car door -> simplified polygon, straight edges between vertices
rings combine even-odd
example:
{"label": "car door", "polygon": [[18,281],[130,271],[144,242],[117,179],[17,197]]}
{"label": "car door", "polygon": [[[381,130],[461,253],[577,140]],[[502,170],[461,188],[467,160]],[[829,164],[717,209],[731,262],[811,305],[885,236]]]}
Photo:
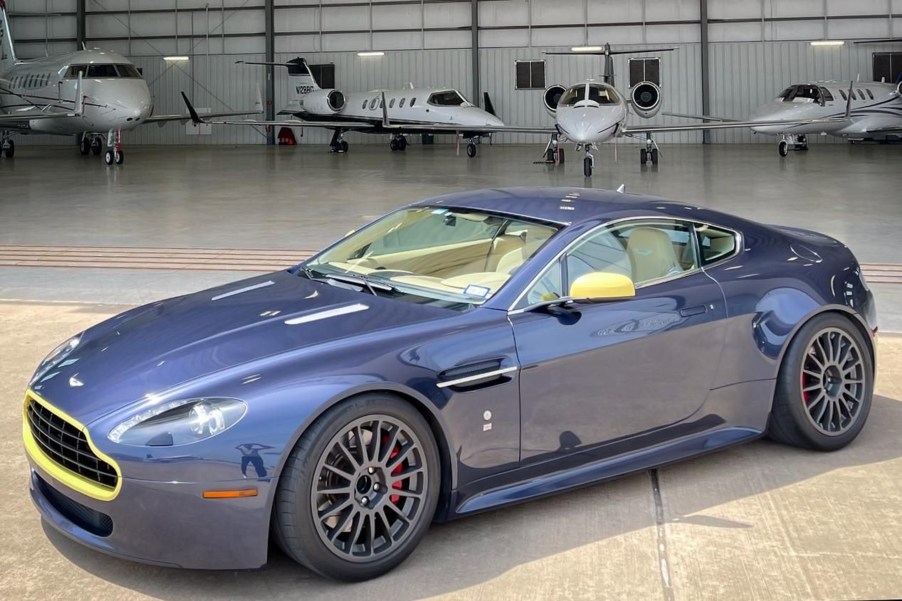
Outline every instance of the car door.
{"label": "car door", "polygon": [[[687,419],[702,406],[713,380],[724,340],[725,302],[719,285],[699,268],[698,252],[691,223],[657,219],[626,221],[594,230],[575,242],[539,276],[510,313],[520,365],[521,414],[521,457],[523,461],[552,459],[659,429]],[[530,305],[562,295],[581,274],[600,271],[627,274],[636,284],[636,297],[551,309],[529,309]],[[615,452],[624,452],[622,443]]]}

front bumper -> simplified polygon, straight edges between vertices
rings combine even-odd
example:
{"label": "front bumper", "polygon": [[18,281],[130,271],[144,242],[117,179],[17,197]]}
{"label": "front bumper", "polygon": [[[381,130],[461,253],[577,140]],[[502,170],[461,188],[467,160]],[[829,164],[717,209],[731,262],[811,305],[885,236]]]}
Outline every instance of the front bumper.
{"label": "front bumper", "polygon": [[[213,486],[202,483],[157,482],[122,478],[119,494],[111,501],[92,499],[66,486],[44,470],[29,456],[31,472],[30,490],[32,499],[44,519],[58,531],[77,542],[104,553],[123,558],[157,565],[197,569],[245,569],[258,568],[266,563],[268,546],[270,482],[258,480],[218,482]],[[251,483],[258,488],[258,496],[232,499],[204,499],[202,491],[212,489],[245,488]]]}

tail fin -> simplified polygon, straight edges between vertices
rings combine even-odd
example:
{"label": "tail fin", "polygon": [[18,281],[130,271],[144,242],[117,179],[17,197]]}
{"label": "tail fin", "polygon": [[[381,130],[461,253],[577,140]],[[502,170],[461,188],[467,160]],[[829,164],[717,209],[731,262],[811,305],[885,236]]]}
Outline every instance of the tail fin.
{"label": "tail fin", "polygon": [[483,96],[484,98],[484,110],[490,114],[497,117],[498,116],[492,102],[488,92],[484,92]]}
{"label": "tail fin", "polygon": [[287,62],[288,74],[295,91],[297,98],[302,97],[311,92],[320,89],[320,88],[304,58],[298,57]]}
{"label": "tail fin", "polygon": [[7,15],[7,9],[5,0],[0,0],[0,73],[8,71],[16,62],[16,58],[14,50],[12,37],[9,26]]}

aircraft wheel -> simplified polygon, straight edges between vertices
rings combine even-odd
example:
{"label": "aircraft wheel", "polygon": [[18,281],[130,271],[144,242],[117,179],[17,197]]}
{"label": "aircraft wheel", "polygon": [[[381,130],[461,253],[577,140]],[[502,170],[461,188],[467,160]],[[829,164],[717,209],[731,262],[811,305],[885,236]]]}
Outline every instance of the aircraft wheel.
{"label": "aircraft wheel", "polygon": [[476,157],[477,153],[477,148],[475,144],[471,143],[469,143],[466,150],[467,154],[468,157],[472,158]]}
{"label": "aircraft wheel", "polygon": [[8,158],[13,158],[15,151],[15,145],[12,139],[8,139],[5,147],[2,151],[4,155]]}
{"label": "aircraft wheel", "polygon": [[107,150],[105,154],[104,155],[104,161],[107,165],[111,165],[113,164],[115,159],[113,150]]}
{"label": "aircraft wheel", "polygon": [[397,151],[399,150],[399,146],[397,140],[393,139],[390,142],[390,148],[392,152]]}
{"label": "aircraft wheel", "polygon": [[647,149],[643,148],[641,149],[640,150],[640,162],[643,166],[647,163],[648,157],[648,153]]}
{"label": "aircraft wheel", "polygon": [[398,150],[403,152],[404,151],[405,151],[408,144],[406,138],[402,137],[398,139]]}
{"label": "aircraft wheel", "polygon": [[659,161],[659,154],[657,149],[652,149],[650,155],[652,164],[657,165]]}
{"label": "aircraft wheel", "polygon": [[584,173],[585,177],[591,177],[593,169],[592,158],[588,156],[584,158]]}
{"label": "aircraft wheel", "polygon": [[91,146],[89,138],[82,138],[79,143],[79,149],[81,155],[85,156],[89,154],[91,150]]}
{"label": "aircraft wheel", "polygon": [[119,165],[123,164],[124,160],[124,152],[120,150],[121,151],[115,151],[114,154],[115,164]]}
{"label": "aircraft wheel", "polygon": [[563,148],[559,148],[558,151],[558,163],[560,164],[564,164],[565,160],[565,153]]}
{"label": "aircraft wheel", "polygon": [[788,153],[788,145],[786,141],[780,141],[778,145],[778,152],[781,157],[786,157]]}
{"label": "aircraft wheel", "polygon": [[341,141],[338,146],[339,146],[339,152],[347,153],[349,149],[349,143],[345,141]]}

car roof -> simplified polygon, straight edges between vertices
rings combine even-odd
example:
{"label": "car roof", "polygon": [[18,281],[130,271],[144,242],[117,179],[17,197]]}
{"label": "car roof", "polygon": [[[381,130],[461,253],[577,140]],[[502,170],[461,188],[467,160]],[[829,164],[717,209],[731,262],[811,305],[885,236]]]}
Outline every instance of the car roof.
{"label": "car roof", "polygon": [[439,206],[453,208],[479,210],[565,225],[591,220],[610,218],[636,213],[676,215],[685,204],[648,196],[634,195],[607,190],[572,187],[551,188],[516,187],[477,190],[443,195],[418,202],[413,206]]}

